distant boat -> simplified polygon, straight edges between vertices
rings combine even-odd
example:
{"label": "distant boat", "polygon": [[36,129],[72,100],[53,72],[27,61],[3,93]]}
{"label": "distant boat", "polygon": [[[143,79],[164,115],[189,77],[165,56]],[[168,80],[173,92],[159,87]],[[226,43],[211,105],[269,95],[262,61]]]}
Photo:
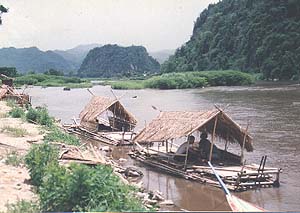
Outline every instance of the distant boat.
{"label": "distant boat", "polygon": [[68,87],[64,87],[63,90],[66,91],[70,91],[72,89]]}

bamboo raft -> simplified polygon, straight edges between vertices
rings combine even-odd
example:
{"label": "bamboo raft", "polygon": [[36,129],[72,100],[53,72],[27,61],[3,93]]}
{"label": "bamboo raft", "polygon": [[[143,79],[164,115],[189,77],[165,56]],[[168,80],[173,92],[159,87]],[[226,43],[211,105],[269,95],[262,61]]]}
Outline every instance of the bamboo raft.
{"label": "bamboo raft", "polygon": [[[162,112],[140,132],[136,136],[133,140],[135,145],[133,152],[129,154],[134,159],[144,164],[152,167],[183,178],[196,181],[218,187],[220,187],[219,183],[207,162],[212,162],[221,179],[229,190],[236,191],[244,191],[250,189],[272,187],[279,187],[280,183],[279,178],[282,171],[280,168],[272,168],[266,167],[267,156],[262,156],[260,164],[246,164],[244,158],[244,151],[253,152],[252,138],[248,132],[249,122],[246,129],[244,129],[231,119],[223,110],[216,106],[217,110],[189,112],[188,111]],[[229,144],[238,144],[241,149],[240,155],[235,154],[228,151]],[[221,142],[225,142],[225,146],[223,150],[215,145],[217,139]],[[203,152],[203,139],[209,142],[209,146]],[[211,137],[211,142],[207,140],[207,132]],[[139,144],[146,144],[145,148]],[[190,142],[189,138],[194,138]]]}
{"label": "bamboo raft", "polygon": [[[262,188],[275,187],[280,187],[279,179],[282,169],[278,168],[265,167],[265,162],[266,156],[263,156],[262,160],[260,165],[256,164],[239,165],[233,166],[224,165],[220,166],[216,165],[214,166],[219,175],[229,190],[238,192],[243,191],[250,189]],[[158,155],[148,154],[143,151],[141,152],[136,150],[130,153],[129,152],[130,157],[146,165],[176,176],[183,178],[218,187],[220,186],[211,169],[206,163],[192,164],[187,164],[186,169],[184,162],[180,163],[169,158],[163,157]]]}
{"label": "bamboo raft", "polygon": [[66,124],[62,126],[65,130],[65,131],[69,133],[79,135],[77,136],[83,137],[87,139],[91,139],[108,145],[119,146],[125,146],[132,145],[132,139],[135,133],[131,132],[96,132],[98,131],[93,132],[79,125],[73,124],[70,125]]}

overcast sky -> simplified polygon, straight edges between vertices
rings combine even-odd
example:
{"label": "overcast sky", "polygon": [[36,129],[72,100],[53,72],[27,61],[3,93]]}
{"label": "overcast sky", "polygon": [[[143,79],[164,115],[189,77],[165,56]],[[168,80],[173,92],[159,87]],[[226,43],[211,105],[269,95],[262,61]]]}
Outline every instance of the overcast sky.
{"label": "overcast sky", "polygon": [[0,28],[0,47],[25,47],[36,46],[42,50],[57,49],[65,49],[72,48],[80,44],[88,44],[92,43],[107,44],[119,44],[123,46],[136,45],[142,45],[151,51],[156,51],[166,49],[175,49],[180,46],[188,40],[192,33],[194,22],[201,12],[204,9],[211,3],[217,2],[219,0],[0,0],[0,3],[9,8],[9,13],[2,15],[3,24]]}

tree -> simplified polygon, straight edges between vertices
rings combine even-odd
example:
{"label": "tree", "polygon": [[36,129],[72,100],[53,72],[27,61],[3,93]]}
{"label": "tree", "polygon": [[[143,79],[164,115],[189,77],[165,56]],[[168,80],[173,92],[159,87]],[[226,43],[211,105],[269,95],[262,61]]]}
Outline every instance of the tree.
{"label": "tree", "polygon": [[7,13],[8,11],[8,9],[4,7],[4,6],[0,4],[0,26],[2,23],[1,15],[4,13]]}

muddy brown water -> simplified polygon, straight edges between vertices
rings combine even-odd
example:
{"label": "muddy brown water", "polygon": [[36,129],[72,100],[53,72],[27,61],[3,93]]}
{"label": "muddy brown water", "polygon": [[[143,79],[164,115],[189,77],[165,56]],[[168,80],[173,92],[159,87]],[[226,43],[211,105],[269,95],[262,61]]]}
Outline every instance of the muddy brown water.
{"label": "muddy brown water", "polygon": [[[192,110],[211,109],[216,104],[226,109],[230,116],[244,127],[250,122],[249,130],[254,138],[254,152],[246,154],[247,163],[259,163],[262,155],[268,155],[266,166],[283,168],[283,172],[280,177],[281,186],[277,188],[265,188],[234,194],[239,197],[272,211],[291,211],[300,210],[300,125],[300,86],[294,85],[263,85],[248,87],[221,87],[185,90],[139,90],[115,91],[116,96],[122,96],[121,101],[136,117],[139,122],[136,130],[139,130],[159,114],[159,110],[153,110],[152,105],[161,110]],[[127,158],[127,165],[136,165],[144,172],[143,182],[145,187],[151,190],[160,190],[166,198],[174,201],[178,209],[202,211],[216,210],[229,210],[224,194],[220,189],[174,177],[144,166],[128,158],[128,147],[119,147],[114,149],[113,154],[115,158]],[[78,117],[79,113],[87,103],[91,97],[90,93],[85,89],[74,89],[64,92],[62,88],[45,88],[35,87],[26,90],[32,97],[33,105],[46,105],[51,115],[61,118],[63,122],[71,123],[71,117]],[[109,86],[96,86],[91,89],[97,95],[114,97]]]}

